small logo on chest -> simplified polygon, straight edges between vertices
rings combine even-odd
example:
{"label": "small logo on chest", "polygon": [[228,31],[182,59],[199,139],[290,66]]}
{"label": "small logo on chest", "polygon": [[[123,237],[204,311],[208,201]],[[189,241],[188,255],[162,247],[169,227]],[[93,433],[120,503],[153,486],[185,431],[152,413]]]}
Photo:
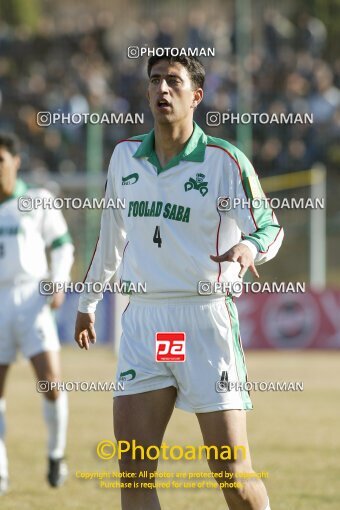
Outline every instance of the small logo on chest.
{"label": "small logo on chest", "polygon": [[130,185],[134,184],[138,181],[139,177],[139,175],[138,173],[134,173],[122,178],[122,185]]}

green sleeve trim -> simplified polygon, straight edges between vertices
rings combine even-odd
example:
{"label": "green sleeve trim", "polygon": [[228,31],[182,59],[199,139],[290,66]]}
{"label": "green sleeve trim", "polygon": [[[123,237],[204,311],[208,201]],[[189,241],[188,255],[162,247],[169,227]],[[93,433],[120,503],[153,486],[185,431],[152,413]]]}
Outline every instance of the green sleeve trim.
{"label": "green sleeve trim", "polygon": [[263,227],[259,228],[252,234],[243,236],[243,240],[248,240],[254,243],[258,248],[259,253],[267,253],[269,247],[273,244],[277,237],[281,229],[281,226],[277,224],[268,224]]}
{"label": "green sleeve trim", "polygon": [[63,245],[68,243],[72,243],[72,239],[69,233],[70,232],[67,232],[61,236],[60,237],[55,239],[50,246],[51,251],[52,250],[58,248]]}
{"label": "green sleeve trim", "polygon": [[248,235],[242,234],[242,240],[247,240],[251,242],[257,249],[259,251],[263,250],[262,249],[261,243],[260,245],[253,236],[254,235]]}

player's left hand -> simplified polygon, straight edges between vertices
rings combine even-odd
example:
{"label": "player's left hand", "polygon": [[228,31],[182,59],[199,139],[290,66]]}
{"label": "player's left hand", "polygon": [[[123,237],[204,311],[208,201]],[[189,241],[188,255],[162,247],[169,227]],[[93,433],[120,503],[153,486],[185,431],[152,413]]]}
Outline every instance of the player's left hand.
{"label": "player's left hand", "polygon": [[62,291],[60,291],[53,294],[50,301],[50,308],[53,309],[57,309],[61,307],[65,299],[65,293]]}
{"label": "player's left hand", "polygon": [[237,262],[241,265],[241,269],[238,276],[242,278],[248,269],[259,279],[259,275],[255,266],[254,261],[251,250],[245,244],[239,243],[233,247],[223,254],[218,256],[210,255],[210,257],[214,262],[220,263],[226,261],[233,262]]}

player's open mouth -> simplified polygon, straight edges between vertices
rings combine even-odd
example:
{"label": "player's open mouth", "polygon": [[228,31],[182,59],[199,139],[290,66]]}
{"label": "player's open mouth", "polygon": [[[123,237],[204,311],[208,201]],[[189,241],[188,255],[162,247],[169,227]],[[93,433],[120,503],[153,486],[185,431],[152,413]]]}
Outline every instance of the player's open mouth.
{"label": "player's open mouth", "polygon": [[162,109],[163,110],[167,109],[166,110],[170,109],[170,104],[167,100],[163,99],[161,101],[160,99],[157,103],[158,108]]}

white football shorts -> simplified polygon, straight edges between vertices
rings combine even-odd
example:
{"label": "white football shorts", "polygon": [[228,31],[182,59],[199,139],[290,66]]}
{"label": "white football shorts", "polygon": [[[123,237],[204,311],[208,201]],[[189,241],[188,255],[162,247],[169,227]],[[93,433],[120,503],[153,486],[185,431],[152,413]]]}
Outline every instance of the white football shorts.
{"label": "white football shorts", "polygon": [[35,355],[45,351],[56,351],[60,349],[59,339],[57,334],[56,325],[46,297],[39,294],[39,282],[28,282],[9,287],[0,287],[0,364],[11,364],[16,358],[17,352],[19,349],[26,358],[30,358]]}
{"label": "white football shorts", "polygon": [[[146,392],[173,386],[177,388],[176,407],[190,412],[199,413],[235,409],[252,409],[252,404],[248,392],[243,389],[242,383],[246,382],[247,376],[243,351],[239,331],[238,316],[236,306],[230,297],[207,298],[199,296],[180,299],[163,299],[155,301],[142,297],[133,296],[122,317],[122,336],[120,346],[116,382],[124,382],[124,390],[114,392],[115,397]],[[166,338],[155,334],[164,332],[186,333],[178,336],[180,342],[159,342],[159,339]],[[177,359],[185,357],[185,361],[165,361],[171,359]],[[156,358],[164,360],[156,362]]]}

